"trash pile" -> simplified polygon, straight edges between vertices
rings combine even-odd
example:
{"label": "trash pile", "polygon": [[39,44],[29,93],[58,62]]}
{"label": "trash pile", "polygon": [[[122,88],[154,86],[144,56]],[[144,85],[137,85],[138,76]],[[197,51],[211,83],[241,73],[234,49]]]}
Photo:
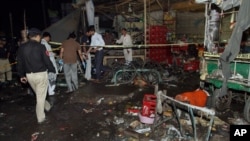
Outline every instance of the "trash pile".
{"label": "trash pile", "polygon": [[[102,113],[105,117],[105,121],[99,121],[98,124],[104,128],[100,128],[101,131],[97,131],[96,138],[100,138],[105,137],[110,139],[112,133],[107,126],[113,126],[116,130],[112,138],[116,140],[131,140],[135,141],[144,140],[158,141],[159,140],[163,141],[182,140],[195,140],[193,139],[205,140],[211,138],[215,133],[210,132],[216,132],[217,127],[226,132],[228,131],[229,124],[221,120],[217,117],[213,117],[213,124],[211,124],[211,116],[203,112],[203,114],[198,113],[197,115],[190,115],[189,112],[184,110],[180,108],[174,109],[173,105],[166,99],[162,98],[160,102],[164,103],[161,108],[157,107],[157,95],[153,94],[144,94],[144,96],[140,103],[136,103],[136,105],[131,104],[126,104],[122,113],[117,114],[117,109],[111,109],[107,110]],[[112,102],[102,103],[105,99],[101,98],[97,100],[97,108],[83,109],[84,114],[88,114],[98,109],[98,106],[113,107]],[[197,108],[193,105],[186,104],[192,107]],[[205,111],[211,112],[210,110],[205,108]],[[114,103],[118,105],[123,105],[118,103]],[[162,111],[159,113],[157,112]]]}

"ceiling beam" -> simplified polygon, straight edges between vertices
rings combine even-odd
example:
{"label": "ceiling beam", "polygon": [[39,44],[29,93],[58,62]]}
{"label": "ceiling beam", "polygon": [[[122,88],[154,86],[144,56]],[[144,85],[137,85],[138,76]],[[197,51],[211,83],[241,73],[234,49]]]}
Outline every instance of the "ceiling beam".
{"label": "ceiling beam", "polygon": [[171,5],[170,5],[172,10],[183,11],[194,11],[201,10],[205,9],[205,5],[203,4],[199,4],[195,3],[191,0],[192,1],[188,0],[190,1],[186,1],[174,3]]}
{"label": "ceiling beam", "polygon": [[160,0],[156,0],[157,3],[162,10],[163,10],[162,4],[158,1]]}
{"label": "ceiling beam", "polygon": [[107,12],[103,11],[96,11],[99,13],[103,15],[109,19],[111,20],[115,19],[113,17],[107,14]]}
{"label": "ceiling beam", "polygon": [[[163,10],[159,5],[156,0],[148,0],[146,7],[148,12],[150,11],[150,12],[154,11]],[[135,11],[139,12],[143,12],[144,11],[144,7],[137,7],[139,8],[135,9]]]}
{"label": "ceiling beam", "polygon": [[146,2],[147,10],[149,12],[157,11],[160,10],[167,11],[173,9],[171,10],[182,11],[199,11],[204,10],[205,6],[204,4],[197,4],[193,1],[195,0],[184,0],[186,1],[180,0],[117,0],[115,1],[111,0],[113,1],[108,1],[105,3],[100,4],[95,6],[95,10],[98,14],[99,11],[101,14],[106,12],[107,15],[107,13],[116,14],[120,14],[125,12],[125,14],[129,11],[127,11],[129,4],[131,4],[133,12],[133,13],[138,14],[143,12],[144,10],[144,2]]}

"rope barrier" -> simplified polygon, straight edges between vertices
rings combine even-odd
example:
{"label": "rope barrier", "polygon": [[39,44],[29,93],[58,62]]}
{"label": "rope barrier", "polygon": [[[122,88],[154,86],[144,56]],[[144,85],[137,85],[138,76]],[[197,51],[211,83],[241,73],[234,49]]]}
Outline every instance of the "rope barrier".
{"label": "rope barrier", "polygon": [[[92,47],[107,48],[143,48],[158,47],[162,47],[177,46],[185,46],[191,44],[204,44],[202,43],[174,43],[172,44],[137,44],[129,46],[119,45],[109,45],[99,46],[83,45],[79,45],[82,46]],[[57,42],[49,42],[50,44],[55,45],[62,45],[61,43]],[[60,46],[59,48],[61,48]]]}
{"label": "rope barrier", "polygon": [[[79,45],[82,46],[93,47],[102,48],[100,47],[105,48],[110,48],[114,49],[115,48],[119,49],[130,48],[145,48],[160,47],[166,47],[181,46],[186,46],[190,44],[200,44],[198,43],[175,43],[171,44],[141,44],[129,46],[119,45],[111,45],[99,46],[83,45]],[[58,48],[54,48],[50,50],[49,51],[49,52],[53,52],[54,51],[59,50],[62,48],[60,47],[56,47]],[[49,42],[50,44],[55,45],[62,45],[62,43],[56,42]],[[13,62],[15,63],[7,64],[11,66],[17,64],[17,62]],[[0,64],[0,69],[6,67],[6,65],[2,65],[2,67]]]}

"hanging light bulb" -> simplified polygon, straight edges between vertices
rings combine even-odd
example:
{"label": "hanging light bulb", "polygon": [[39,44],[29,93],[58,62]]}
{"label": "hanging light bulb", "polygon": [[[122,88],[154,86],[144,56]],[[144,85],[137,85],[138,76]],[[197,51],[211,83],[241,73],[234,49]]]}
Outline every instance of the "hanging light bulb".
{"label": "hanging light bulb", "polygon": [[131,4],[129,2],[128,12],[133,12],[132,9]]}

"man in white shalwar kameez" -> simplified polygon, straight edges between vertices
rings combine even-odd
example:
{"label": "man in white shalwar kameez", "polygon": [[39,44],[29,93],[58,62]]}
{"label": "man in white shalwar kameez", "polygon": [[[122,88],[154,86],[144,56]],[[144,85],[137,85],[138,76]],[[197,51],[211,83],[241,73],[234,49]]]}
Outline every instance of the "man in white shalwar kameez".
{"label": "man in white shalwar kameez", "polygon": [[41,44],[45,45],[45,46],[47,50],[51,61],[54,67],[55,67],[56,73],[51,73],[51,71],[48,75],[49,82],[48,85],[49,83],[48,88],[48,95],[50,95],[51,96],[55,94],[56,83],[56,79],[57,77],[58,71],[55,59],[55,53],[53,53],[52,49],[49,43],[47,43],[51,40],[51,36],[49,32],[44,32],[42,37]]}

